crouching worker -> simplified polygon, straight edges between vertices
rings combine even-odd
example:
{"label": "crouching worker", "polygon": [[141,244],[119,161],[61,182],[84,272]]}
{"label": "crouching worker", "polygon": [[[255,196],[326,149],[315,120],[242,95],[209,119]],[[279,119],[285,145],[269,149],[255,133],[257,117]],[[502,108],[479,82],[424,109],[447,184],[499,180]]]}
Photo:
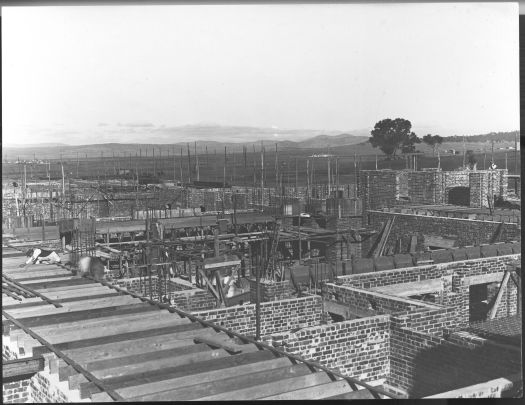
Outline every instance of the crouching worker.
{"label": "crouching worker", "polygon": [[51,251],[38,248],[33,249],[29,249],[26,253],[28,259],[23,266],[27,265],[31,263],[35,264],[35,263],[39,264],[43,262],[50,263],[60,263],[61,261],[59,255],[55,251]]}

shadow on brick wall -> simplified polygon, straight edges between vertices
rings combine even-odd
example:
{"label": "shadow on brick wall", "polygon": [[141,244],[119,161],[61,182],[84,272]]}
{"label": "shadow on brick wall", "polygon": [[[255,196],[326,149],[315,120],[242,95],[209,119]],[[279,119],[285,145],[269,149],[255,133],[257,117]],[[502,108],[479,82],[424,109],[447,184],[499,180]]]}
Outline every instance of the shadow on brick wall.
{"label": "shadow on brick wall", "polygon": [[[521,369],[521,362],[520,357],[514,350],[507,350],[489,345],[473,348],[469,348],[448,344],[441,345],[425,349],[418,353],[413,360],[413,367],[409,373],[409,379],[413,382],[407,390],[410,398],[420,398],[461,388],[520,373]],[[516,397],[520,388],[515,384],[510,388],[501,392],[501,397]],[[487,396],[491,395],[490,391],[482,396]]]}

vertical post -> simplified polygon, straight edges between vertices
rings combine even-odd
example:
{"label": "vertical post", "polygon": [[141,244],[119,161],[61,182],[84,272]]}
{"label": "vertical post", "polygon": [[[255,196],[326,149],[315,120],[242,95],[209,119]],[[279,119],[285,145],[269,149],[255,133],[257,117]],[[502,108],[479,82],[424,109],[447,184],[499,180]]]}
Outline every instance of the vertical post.
{"label": "vertical post", "polygon": [[190,150],[189,143],[187,143],[187,147],[188,163],[188,175],[189,183],[191,183],[191,163]]}
{"label": "vertical post", "polygon": [[180,153],[180,178],[181,186],[183,183],[183,150],[181,146]]}
{"label": "vertical post", "polygon": [[155,154],[155,147],[152,148],[153,152],[152,150],[153,164],[153,177],[156,177],[157,173]]}
{"label": "vertical post", "polygon": [[298,180],[298,160],[299,159],[295,158],[295,188],[294,193],[296,198],[297,198]]}
{"label": "vertical post", "polygon": [[45,222],[44,218],[43,207],[42,208],[41,220],[42,222],[42,241],[45,241]]}
{"label": "vertical post", "polygon": [[261,209],[262,209],[264,201],[263,195],[264,185],[264,152],[263,141],[261,141]]}
{"label": "vertical post", "polygon": [[[517,155],[518,157],[517,148],[518,143],[517,140],[517,132],[515,132],[515,138],[514,155],[514,174],[518,174],[519,173],[518,168]],[[516,192],[517,194],[517,190],[516,188]]]}
{"label": "vertical post", "polygon": [[278,186],[279,178],[278,157],[278,145],[279,144],[275,143],[275,187],[277,190]]}
{"label": "vertical post", "polygon": [[[262,253],[261,255],[261,259],[260,264],[261,265],[257,266],[256,273],[256,337],[255,337],[257,341],[260,340],[260,275],[262,268]],[[261,239],[261,254],[262,252],[262,245],[263,241]]]}
{"label": "vertical post", "polygon": [[223,175],[223,179],[222,198],[222,211],[223,217],[224,219],[225,211],[225,196],[226,178],[226,174],[227,154],[227,148],[225,145],[224,152],[224,156]]}
{"label": "vertical post", "polygon": [[236,166],[235,157],[235,149],[232,153],[233,158],[232,161],[232,172],[231,181],[231,185],[232,187],[235,183],[235,164]]}
{"label": "vertical post", "polygon": [[375,158],[375,170],[378,170],[378,157],[376,153]]}
{"label": "vertical post", "polygon": [[308,204],[309,204],[310,198],[310,176],[309,171],[310,173],[309,166],[309,159],[307,159],[306,164],[306,174],[307,186],[307,190],[306,195]]}
{"label": "vertical post", "polygon": [[331,192],[331,183],[330,172],[331,174],[330,167],[330,158],[327,159],[327,164],[328,182],[328,196],[326,197],[329,197]]}

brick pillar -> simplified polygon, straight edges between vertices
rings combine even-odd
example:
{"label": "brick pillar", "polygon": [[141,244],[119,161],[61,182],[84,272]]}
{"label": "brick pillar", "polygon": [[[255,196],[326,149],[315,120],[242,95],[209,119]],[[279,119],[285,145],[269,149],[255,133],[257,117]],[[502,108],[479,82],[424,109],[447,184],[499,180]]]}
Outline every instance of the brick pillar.
{"label": "brick pillar", "polygon": [[488,206],[487,197],[487,188],[489,184],[488,177],[485,172],[474,171],[469,173],[470,199],[470,207],[482,208]]}

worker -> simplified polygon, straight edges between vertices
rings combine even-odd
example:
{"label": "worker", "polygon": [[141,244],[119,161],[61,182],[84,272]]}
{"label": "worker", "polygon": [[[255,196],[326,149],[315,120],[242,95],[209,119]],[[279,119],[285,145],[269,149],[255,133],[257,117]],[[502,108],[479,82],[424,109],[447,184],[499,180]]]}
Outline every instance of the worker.
{"label": "worker", "polygon": [[58,254],[54,251],[46,250],[38,248],[33,248],[35,249],[30,249],[26,252],[26,256],[28,259],[23,266],[27,265],[31,263],[35,264],[35,263],[39,264],[43,262],[54,263],[60,263],[61,260]]}

